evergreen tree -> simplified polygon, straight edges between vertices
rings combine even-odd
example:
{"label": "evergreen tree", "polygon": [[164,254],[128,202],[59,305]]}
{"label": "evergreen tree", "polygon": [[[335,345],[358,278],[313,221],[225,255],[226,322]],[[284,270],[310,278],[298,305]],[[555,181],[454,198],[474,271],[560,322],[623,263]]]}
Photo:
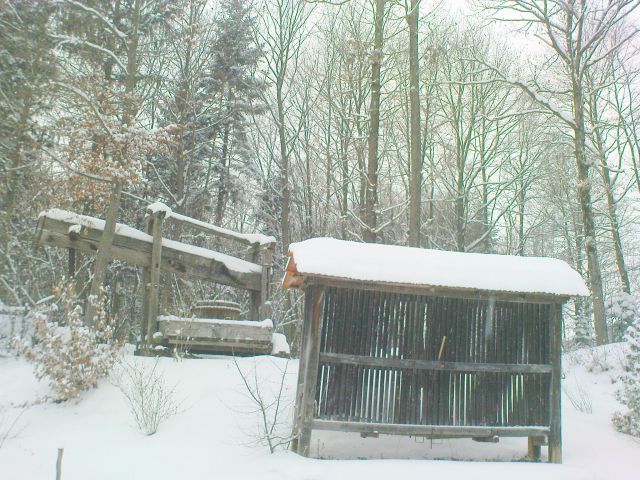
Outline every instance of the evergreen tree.
{"label": "evergreen tree", "polygon": [[635,321],[628,327],[625,339],[628,343],[629,349],[626,360],[625,372],[621,379],[621,388],[618,392],[618,400],[622,402],[629,410],[624,413],[617,412],[612,419],[615,426],[619,431],[640,437],[640,312],[636,312]]}
{"label": "evergreen tree", "polygon": [[628,327],[632,325],[640,310],[640,298],[624,291],[619,291],[610,295],[606,304],[607,314],[609,321],[612,341],[616,342],[623,341]]}
{"label": "evergreen tree", "polygon": [[217,167],[218,172],[217,193],[214,222],[218,224],[222,223],[228,200],[241,194],[239,175],[252,170],[251,160],[253,153],[248,141],[247,132],[251,118],[262,113],[264,108],[260,99],[266,85],[255,75],[262,53],[254,38],[255,19],[252,15],[252,3],[239,0],[223,0],[220,6],[220,11],[213,25],[215,37],[211,47],[213,58],[211,66],[204,79],[203,94],[217,97],[217,109],[212,112],[213,116],[202,116],[201,121],[211,126],[216,143],[214,152],[218,160]]}
{"label": "evergreen tree", "polygon": [[54,2],[47,0],[14,0],[9,2],[0,2],[0,299],[10,304],[23,303],[29,300],[28,285],[37,280],[36,270],[41,267],[30,254],[33,219],[44,198],[36,194],[45,180],[41,167],[41,149],[49,137],[41,117],[48,107],[50,99],[50,84],[56,74],[56,63],[48,33]]}

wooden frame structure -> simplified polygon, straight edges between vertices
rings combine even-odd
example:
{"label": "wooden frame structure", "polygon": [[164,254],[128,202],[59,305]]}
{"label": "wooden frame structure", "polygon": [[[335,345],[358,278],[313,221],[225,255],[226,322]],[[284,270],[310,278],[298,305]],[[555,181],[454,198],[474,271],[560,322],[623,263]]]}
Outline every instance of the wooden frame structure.
{"label": "wooden frame structure", "polygon": [[[249,316],[254,320],[263,320],[270,315],[268,307],[269,285],[275,241],[272,237],[234,232],[172,212],[169,208],[161,204],[154,204],[148,208],[144,223],[146,233],[122,224],[117,224],[110,257],[142,267],[144,288],[140,346],[142,350],[149,348],[155,343],[154,333],[159,331],[158,318],[160,283],[160,272],[164,271],[246,290],[250,292],[251,303]],[[74,255],[76,250],[94,255],[99,247],[104,227],[103,220],[53,208],[39,215],[35,238],[35,244],[67,248],[70,256],[69,263],[71,269],[75,263]],[[168,222],[195,229],[215,237],[230,240],[245,248],[247,260],[163,238],[163,226]],[[224,350],[233,350],[229,342],[238,337],[237,347],[245,350],[242,339],[247,333],[248,325],[238,324],[245,327],[245,334],[236,335],[238,328],[223,322],[214,330],[223,338],[229,339]],[[264,335],[256,321],[258,335]],[[194,339],[201,343],[206,339]],[[264,346],[265,353],[270,349]]]}
{"label": "wooden frame structure", "polygon": [[561,408],[561,366],[562,306],[569,295],[536,294],[366,281],[300,272],[294,254],[288,264],[283,286],[304,289],[305,301],[300,364],[292,449],[301,455],[309,455],[312,430],[357,432],[366,437],[387,434],[407,435],[434,438],[472,438],[478,441],[498,441],[500,437],[528,437],[529,458],[540,460],[542,445],[548,444],[549,462],[562,463]]}

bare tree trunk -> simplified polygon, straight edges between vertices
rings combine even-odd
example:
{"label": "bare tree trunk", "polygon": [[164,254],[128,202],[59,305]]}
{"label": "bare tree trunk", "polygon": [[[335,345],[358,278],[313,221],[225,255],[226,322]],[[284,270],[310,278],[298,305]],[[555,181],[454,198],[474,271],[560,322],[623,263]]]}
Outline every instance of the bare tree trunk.
{"label": "bare tree trunk", "polygon": [[574,151],[578,174],[578,199],[581,209],[585,237],[584,244],[587,260],[590,287],[592,295],[594,323],[597,345],[608,344],[608,334],[606,324],[602,276],[596,240],[596,232],[591,194],[591,187],[589,175],[589,160],[586,156],[585,147],[586,143],[585,128],[584,103],[581,86],[575,75],[572,75],[574,115],[575,122],[574,133]]}
{"label": "bare tree trunk", "polygon": [[620,223],[618,218],[616,202],[614,196],[610,173],[605,161],[601,156],[601,170],[607,202],[607,207],[608,215],[611,225],[611,232],[617,267],[623,291],[630,294],[631,290],[630,280],[627,269],[622,246],[622,241],[620,233]]}
{"label": "bare tree trunk", "polygon": [[281,229],[283,252],[287,253],[290,242],[290,199],[289,174],[290,176],[289,158],[286,141],[284,113],[283,86],[281,81],[276,86],[276,97],[278,121],[278,133],[281,162],[282,201],[281,208]]}
{"label": "bare tree trunk", "polygon": [[[94,266],[94,273],[91,284],[90,295],[93,299],[97,300],[100,296],[101,290],[105,280],[107,267],[111,257],[111,249],[116,228],[117,217],[121,202],[122,182],[116,182],[113,187],[108,208],[104,229],[101,237]],[[90,300],[87,304],[85,318],[85,323],[89,325],[93,325],[96,314],[96,302]]]}
{"label": "bare tree trunk", "polygon": [[228,155],[229,133],[230,126],[226,124],[223,135],[223,142],[221,152],[221,160],[220,183],[218,190],[218,195],[216,203],[215,224],[222,225],[227,197],[227,183],[230,169]]}
{"label": "bare tree trunk", "polygon": [[518,216],[518,236],[517,255],[524,256],[525,246],[525,199],[525,188],[522,181],[518,181],[518,185],[519,185],[517,194],[518,198],[517,202]]}
{"label": "bare tree trunk", "polygon": [[457,161],[458,167],[456,181],[455,213],[456,221],[455,237],[456,243],[456,249],[461,252],[465,250],[466,224],[466,198],[464,182],[464,163],[462,159],[458,157]]}
{"label": "bare tree trunk", "polygon": [[418,40],[419,0],[411,0],[411,10],[407,16],[407,20],[409,31],[409,74],[410,96],[410,187],[409,210],[409,246],[419,247],[421,243],[420,233],[421,221],[421,197],[422,173],[420,127],[419,69],[418,54]]}
{"label": "bare tree trunk", "polygon": [[375,12],[374,47],[371,56],[371,83],[370,106],[370,120],[368,140],[367,171],[367,182],[365,190],[365,206],[364,219],[366,224],[363,234],[363,238],[366,242],[375,243],[377,238],[378,176],[379,133],[380,121],[381,75],[381,63],[383,54],[384,32],[384,14],[385,0],[375,0]]}
{"label": "bare tree trunk", "polygon": [[[94,274],[89,295],[95,299],[99,298],[106,274],[107,267],[111,257],[111,250],[115,233],[118,212],[120,207],[122,190],[123,186],[121,181],[114,182],[104,227],[99,246],[94,267]],[[139,38],[139,29],[141,17],[142,0],[135,0],[132,31],[127,41],[127,69],[125,83],[125,91],[130,97],[134,90],[137,82],[137,54]],[[123,111],[123,120],[126,126],[131,126],[137,111],[133,98],[127,98]],[[97,304],[93,301],[89,301],[86,308],[85,321],[88,325],[92,325],[95,317]],[[123,153],[122,161],[126,162],[126,153]]]}

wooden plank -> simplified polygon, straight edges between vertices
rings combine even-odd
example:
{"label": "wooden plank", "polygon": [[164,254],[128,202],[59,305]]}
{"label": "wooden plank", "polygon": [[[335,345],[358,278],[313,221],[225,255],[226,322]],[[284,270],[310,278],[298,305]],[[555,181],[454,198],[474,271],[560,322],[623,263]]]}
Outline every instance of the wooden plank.
{"label": "wooden plank", "polygon": [[539,437],[547,435],[549,431],[548,427],[519,426],[513,427],[456,426],[428,425],[371,423],[336,421],[315,419],[312,423],[312,429],[348,432],[377,432],[383,434],[401,435],[430,436],[475,437],[525,437],[532,436]]}
{"label": "wooden plank", "polygon": [[[74,239],[69,238],[68,234],[64,234],[48,230],[42,230],[38,236],[38,245],[74,249],[84,253],[96,254],[99,244],[99,240],[82,237],[78,237]],[[115,243],[111,250],[111,254],[114,259],[118,259],[137,266],[148,266],[151,260],[150,251],[146,252],[141,252],[128,248],[124,248]]]}
{"label": "wooden plank", "polygon": [[553,463],[562,463],[562,444],[561,421],[561,385],[562,367],[561,363],[562,343],[562,304],[557,303],[550,308],[551,320],[551,327],[550,331],[551,339],[551,356],[552,366],[550,392],[550,425],[549,444],[548,448],[549,454],[549,461]]}
{"label": "wooden plank", "polygon": [[147,287],[148,292],[146,344],[151,345],[154,332],[156,331],[156,325],[159,307],[159,299],[161,263],[162,257],[162,224],[166,211],[159,211],[150,216],[150,220],[148,224],[148,233],[152,236],[153,240],[151,256],[151,263],[149,269],[149,283]]}
{"label": "wooden plank", "polygon": [[164,335],[168,337],[175,336],[199,338],[226,339],[234,339],[241,340],[250,338],[255,341],[271,341],[273,331],[269,328],[266,328],[257,321],[255,326],[248,325],[246,321],[235,325],[231,323],[221,323],[205,322],[194,320],[165,319],[161,317],[158,321],[158,330]]}
{"label": "wooden plank", "polygon": [[539,461],[541,457],[541,442],[538,437],[528,436],[528,456],[529,460],[534,461]]}
{"label": "wooden plank", "polygon": [[552,365],[530,364],[504,364],[459,362],[385,358],[380,358],[357,355],[330,353],[320,353],[320,362],[350,365],[364,365],[374,367],[386,367],[412,369],[444,371],[461,372],[491,372],[496,373],[500,372],[515,373],[551,373],[552,369]]}
{"label": "wooden plank", "polygon": [[304,347],[305,362],[305,366],[302,401],[299,415],[301,420],[297,445],[297,452],[305,457],[309,455],[312,425],[315,410],[314,406],[316,398],[316,389],[319,364],[320,342],[322,329],[325,292],[324,288],[313,288],[312,297],[309,307],[311,309],[309,321],[311,321]]}
{"label": "wooden plank", "polygon": [[[230,269],[223,263],[213,258],[205,257],[188,251],[188,245],[185,245],[185,250],[177,249],[163,244],[161,259],[161,269],[168,272],[214,282],[234,287],[261,292],[263,287],[263,281],[262,268],[258,265],[254,265],[258,271],[253,272],[237,271]],[[86,253],[96,254],[99,246],[102,230],[88,227],[82,227],[81,235],[74,235],[71,239],[68,232],[73,223],[41,216],[35,238],[39,245],[76,249]],[[111,252],[112,258],[136,265],[147,267],[151,265],[152,241],[123,235],[116,230]],[[178,242],[173,244],[184,245]]]}
{"label": "wooden plank", "polygon": [[272,247],[276,242],[260,244],[259,242],[252,241],[243,234],[197,220],[183,215],[179,215],[172,212],[166,219],[170,221],[179,224],[188,226],[193,229],[207,233],[213,236],[231,240],[250,247]]}
{"label": "wooden plank", "polygon": [[297,453],[302,425],[302,418],[304,390],[304,382],[306,377],[307,363],[307,358],[309,330],[311,326],[312,305],[313,293],[314,288],[310,287],[305,290],[304,316],[302,324],[302,328],[300,345],[301,345],[297,382],[296,396],[294,410],[294,418],[292,432],[291,450]]}
{"label": "wooden plank", "polygon": [[[179,349],[186,350],[191,353],[244,355],[269,355],[272,351],[272,342],[256,342],[246,341],[242,342],[220,341],[214,341],[210,339],[191,339],[187,340],[181,339],[169,339],[161,343],[166,346],[179,346]],[[152,348],[146,352],[156,352]]]}
{"label": "wooden plank", "polygon": [[367,282],[323,276],[304,276],[304,287],[312,284],[345,289],[352,289],[383,292],[388,293],[413,294],[435,297],[443,297],[476,300],[488,300],[491,296],[497,301],[504,301],[520,303],[539,303],[546,304],[565,301],[570,297],[543,293],[527,293],[496,291],[498,292],[484,290],[441,287],[410,284],[401,284],[381,282]]}

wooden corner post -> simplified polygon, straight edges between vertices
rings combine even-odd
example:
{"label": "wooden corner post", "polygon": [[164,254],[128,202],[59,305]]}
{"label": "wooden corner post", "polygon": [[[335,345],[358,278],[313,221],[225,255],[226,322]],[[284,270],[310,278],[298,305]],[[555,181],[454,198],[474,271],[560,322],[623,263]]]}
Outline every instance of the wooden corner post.
{"label": "wooden corner post", "polygon": [[296,414],[294,432],[294,441],[291,448],[297,453],[304,456],[308,456],[310,452],[311,428],[314,416],[319,362],[320,344],[323,320],[323,310],[325,293],[324,288],[316,285],[309,285],[305,293],[305,308],[302,344],[301,346],[299,382],[296,406]]}
{"label": "wooden corner post", "polygon": [[551,361],[552,365],[550,391],[550,430],[548,446],[549,457],[549,461],[553,463],[562,463],[562,443],[561,420],[561,387],[562,365],[561,361],[562,347],[562,304],[558,303],[551,306]]}
{"label": "wooden corner post", "polygon": [[143,274],[144,289],[143,312],[141,335],[141,342],[148,348],[152,344],[154,329],[157,320],[159,304],[159,293],[160,273],[162,250],[162,225],[166,211],[157,211],[150,215],[145,221],[147,233],[151,235],[153,239],[150,263],[149,267],[144,267]]}
{"label": "wooden corner post", "polygon": [[249,314],[250,318],[263,320],[271,317],[271,311],[267,303],[269,296],[269,287],[270,277],[273,261],[273,246],[270,245],[266,247],[261,246],[254,249],[251,254],[250,261],[259,264],[262,269],[260,286],[260,290],[255,290],[250,292],[250,310]]}

